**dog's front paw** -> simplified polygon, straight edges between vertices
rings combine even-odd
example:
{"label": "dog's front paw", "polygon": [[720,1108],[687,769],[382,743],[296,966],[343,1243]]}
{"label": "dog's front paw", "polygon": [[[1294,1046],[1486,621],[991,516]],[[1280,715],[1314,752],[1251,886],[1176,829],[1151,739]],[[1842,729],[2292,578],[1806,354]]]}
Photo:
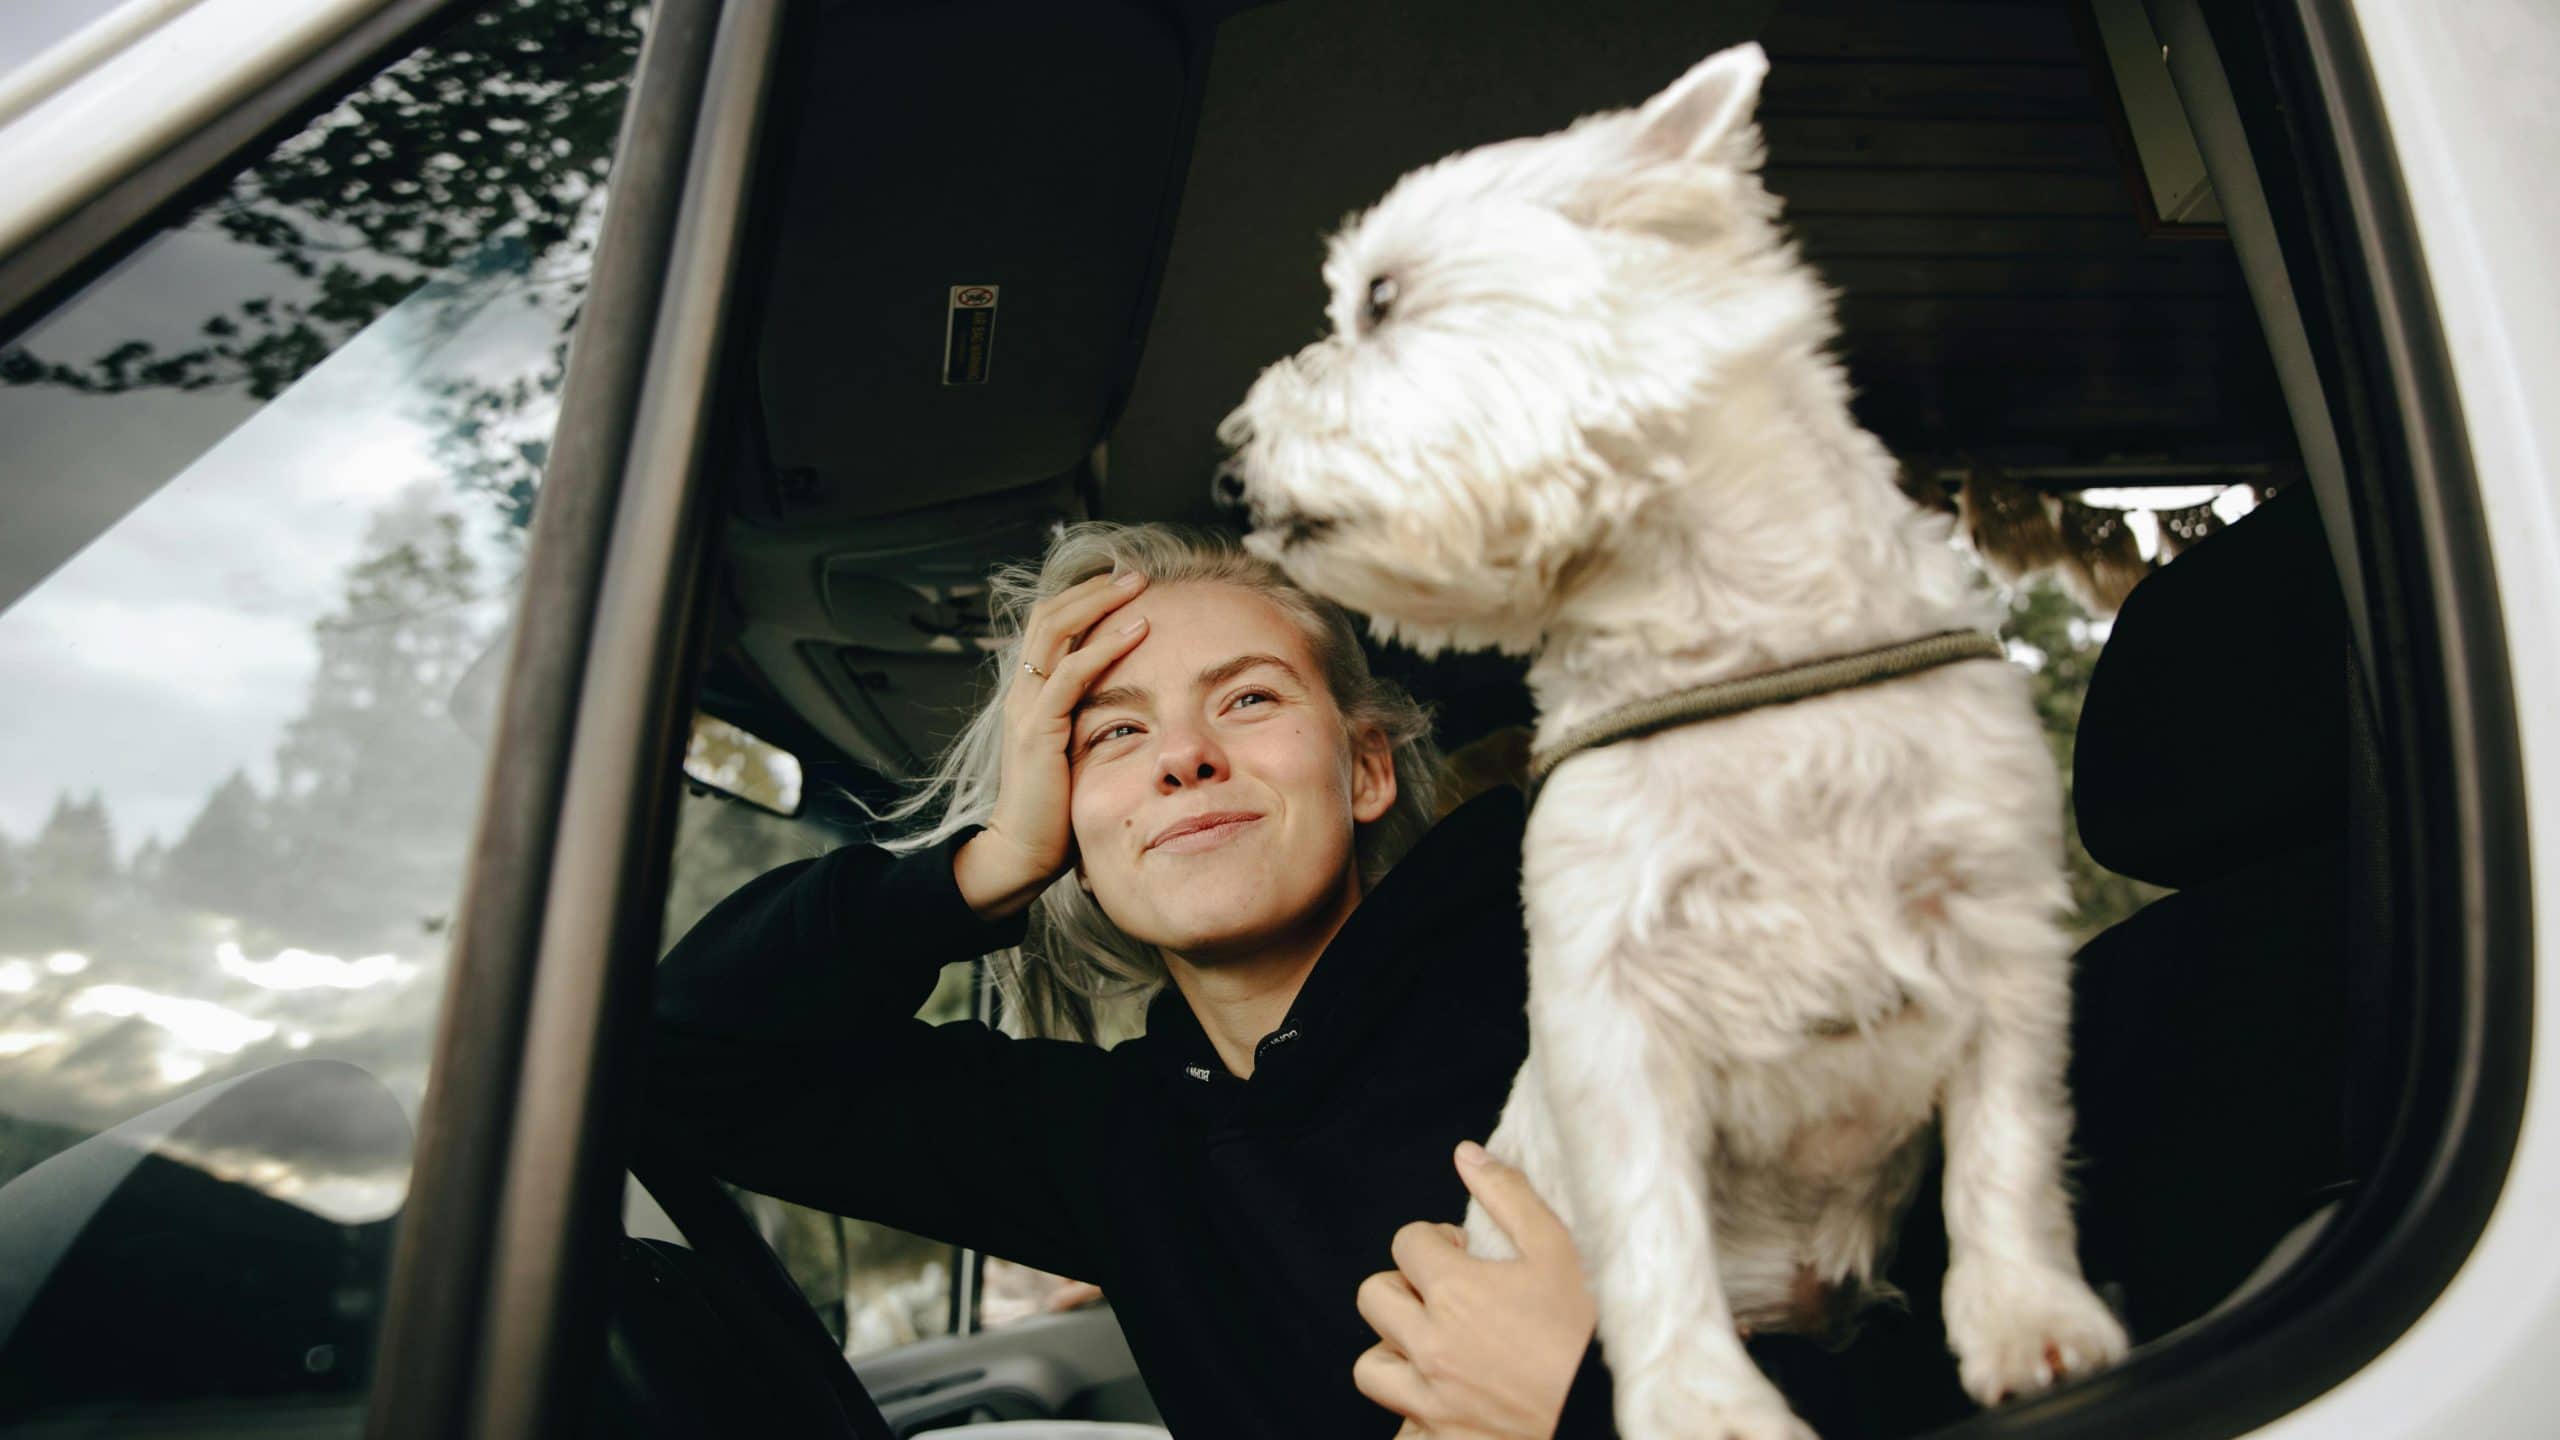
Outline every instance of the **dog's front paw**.
{"label": "dog's front paw", "polygon": [[1819,1440],[1814,1431],[1793,1413],[1775,1387],[1747,1362],[1738,1368],[1712,1364],[1690,1366],[1678,1374],[1621,1376],[1616,1391],[1616,1427],[1621,1440]]}
{"label": "dog's front paw", "polygon": [[1958,1360],[1961,1385],[1977,1403],[1988,1407],[2047,1388],[2065,1378],[2091,1373],[2121,1360],[2129,1345],[2120,1322],[2078,1275],[2045,1268],[1976,1260],[1951,1266],[1944,1285],[1942,1307],[1949,1343]]}

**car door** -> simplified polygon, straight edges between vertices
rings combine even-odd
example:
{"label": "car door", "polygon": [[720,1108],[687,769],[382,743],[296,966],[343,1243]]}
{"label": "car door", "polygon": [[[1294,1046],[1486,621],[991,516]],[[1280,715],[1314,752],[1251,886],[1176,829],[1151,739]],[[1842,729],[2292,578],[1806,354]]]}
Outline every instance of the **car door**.
{"label": "car door", "polygon": [[12,792],[0,820],[0,1422],[45,1432],[548,1434],[592,1371],[593,1275],[621,1170],[586,1081],[619,1016],[604,957],[654,915],[698,550],[691,463],[779,4],[701,0],[314,0],[301,4],[132,5],[16,72],[0,140],[14,195],[0,210],[0,406],[13,457],[0,476],[0,671]]}

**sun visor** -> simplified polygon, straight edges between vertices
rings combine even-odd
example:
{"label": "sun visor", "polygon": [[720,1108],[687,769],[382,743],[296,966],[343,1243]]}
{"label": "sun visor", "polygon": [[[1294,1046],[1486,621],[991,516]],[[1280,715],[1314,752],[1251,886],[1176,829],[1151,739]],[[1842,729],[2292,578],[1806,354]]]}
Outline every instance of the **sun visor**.
{"label": "sun visor", "polygon": [[1165,16],[1137,4],[1040,2],[832,8],[812,26],[816,53],[795,126],[783,223],[760,288],[757,372],[770,470],[740,498],[750,519],[841,522],[1019,488],[1078,468],[1109,427],[1134,371],[1170,226],[1197,102],[1193,71],[1206,52]]}

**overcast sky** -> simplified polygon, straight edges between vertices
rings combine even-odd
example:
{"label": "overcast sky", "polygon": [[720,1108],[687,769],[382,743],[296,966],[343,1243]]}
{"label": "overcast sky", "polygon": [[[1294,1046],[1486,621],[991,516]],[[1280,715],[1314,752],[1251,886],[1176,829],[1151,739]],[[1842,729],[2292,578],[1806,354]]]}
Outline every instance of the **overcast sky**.
{"label": "overcast sky", "polygon": [[[422,291],[263,407],[236,387],[199,392],[141,391],[92,397],[52,384],[0,389],[0,719],[0,837],[26,841],[64,793],[103,795],[126,854],[147,835],[173,842],[225,775],[244,769],[265,789],[285,724],[303,709],[317,659],[312,624],[336,608],[373,519],[410,487],[430,486],[486,536],[493,507],[462,496],[436,459],[430,408],[434,381],[459,376],[498,386],[540,371],[558,334],[558,306],[528,307],[511,294],[483,308],[459,335],[434,336],[419,314],[446,301]],[[202,342],[204,324],[252,297],[297,298],[312,290],[262,251],[200,227],[163,235],[88,288],[22,339],[43,360],[80,367],[133,340],[177,351]],[[119,0],[0,0],[0,82],[35,55],[115,8]],[[488,552],[483,577],[495,581],[511,559]]]}
{"label": "overcast sky", "polygon": [[[318,657],[311,626],[338,606],[372,519],[412,485],[438,485],[453,499],[424,416],[428,381],[457,373],[500,382],[538,367],[557,326],[548,313],[500,301],[457,336],[427,348],[420,313],[439,301],[423,294],[382,319],[262,409],[238,394],[133,393],[87,397],[53,386],[0,388],[0,433],[12,437],[0,473],[12,520],[0,557],[0,676],[0,833],[22,842],[39,829],[60,793],[103,794],[127,854],[148,833],[173,842],[216,784],[239,768],[267,789],[285,723],[302,709]],[[49,359],[78,363],[127,338],[177,338],[246,295],[277,292],[275,266],[222,238],[184,233],[158,241],[29,339]]]}

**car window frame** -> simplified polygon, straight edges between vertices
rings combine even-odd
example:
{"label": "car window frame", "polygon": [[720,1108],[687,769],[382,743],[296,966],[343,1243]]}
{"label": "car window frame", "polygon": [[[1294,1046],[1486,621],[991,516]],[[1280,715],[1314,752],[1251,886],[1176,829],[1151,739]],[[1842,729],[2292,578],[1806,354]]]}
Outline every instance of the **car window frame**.
{"label": "car window frame", "polygon": [[[422,1112],[366,1411],[367,1435],[423,1434],[551,1435],[559,1406],[584,1404],[590,1368],[564,1362],[602,1322],[600,1294],[576,1293],[587,1244],[546,1243],[497,1209],[498,1188],[523,1163],[522,1129],[564,1130],[560,1096],[516,1091],[536,974],[568,971],[532,931],[493,931],[487,877],[497,852],[521,862],[528,828],[525,808],[561,798],[569,721],[618,708],[640,723],[614,754],[644,753],[651,773],[632,785],[671,816],[678,781],[686,647],[695,643],[702,544],[694,455],[642,412],[655,399],[679,422],[683,389],[706,373],[735,247],[736,158],[751,153],[782,0],[651,0],[649,29],[624,107],[593,283],[581,316],[522,593],[499,734],[489,754],[464,899],[483,913],[479,944],[457,933],[434,1040],[435,1071]],[[0,335],[21,333],[174,226],[325,113],[499,0],[381,0],[178,143],[101,182],[86,200],[0,257]],[[638,873],[645,891],[672,829],[657,816],[627,832],[581,836],[598,858]],[[604,654],[611,607],[656,591],[669,619],[632,654]],[[591,1111],[567,1114],[568,1153],[543,1157],[545,1185],[560,1165],[620,1167]],[[490,1307],[516,1307],[508,1348],[481,1356]],[[599,1225],[586,1186],[563,1227],[583,1235],[612,1229],[610,1212]],[[527,1306],[518,1292],[530,1286],[574,1293],[574,1303]],[[565,1007],[600,1023],[609,1009],[581,991]],[[480,1030],[494,1009],[511,1022]]]}
{"label": "car window frame", "polygon": [[2252,1295],[2097,1375],[1933,1432],[1934,1440],[2091,1440],[2132,1433],[2172,1440],[2220,1440],[2302,1411],[2378,1360],[2433,1305],[2471,1254],[2504,1187],[2521,1128],[2532,1039],[2533,940],[2521,741],[2504,624],[2465,421],[2411,206],[2350,0],[2255,0],[2245,7],[2200,7],[2232,88],[2250,92],[2241,117],[2275,219],[2294,298],[2311,333],[2329,420],[2344,456],[2344,499],[2321,495],[2323,523],[2352,540],[2370,621],[2367,686],[2391,825],[2394,981],[2409,984],[2410,1059],[2394,1136],[2369,1181],[2297,1263]]}
{"label": "car window frame", "polygon": [[593,278],[572,345],[452,954],[410,1201],[397,1248],[368,1437],[476,1435],[533,1439],[572,1427],[594,1374],[624,1169],[610,1082],[646,1002],[680,785],[680,758],[707,606],[704,455],[747,202],[782,26],[783,0],[657,0],[627,105]]}
{"label": "car window frame", "polygon": [[[236,174],[297,133],[379,71],[485,5],[490,0],[385,0],[174,144],[97,186],[87,197],[0,257],[0,334],[17,334],[121,261],[151,237],[212,197]],[[99,76],[112,76],[116,61],[107,59],[96,67]]]}

